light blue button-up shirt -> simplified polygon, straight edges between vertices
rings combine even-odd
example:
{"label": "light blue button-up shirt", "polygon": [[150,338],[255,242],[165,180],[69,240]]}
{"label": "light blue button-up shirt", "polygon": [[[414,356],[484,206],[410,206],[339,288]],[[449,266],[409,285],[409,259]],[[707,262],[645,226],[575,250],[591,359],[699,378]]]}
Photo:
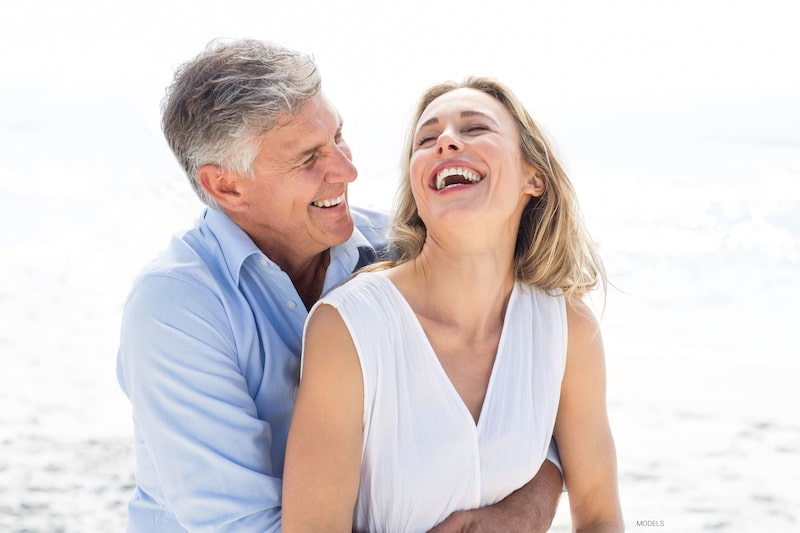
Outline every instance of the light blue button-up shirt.
{"label": "light blue button-up shirt", "polygon": [[[123,314],[117,371],[119,383],[132,404],[136,459],[136,488],[129,504],[128,531],[147,533],[197,531],[267,532],[280,530],[281,488],[286,442],[297,382],[302,336],[307,310],[287,274],[260,251],[249,237],[222,212],[207,208],[196,227],[174,238],[167,249],[137,278]],[[385,245],[389,219],[381,213],[352,209],[356,228],[348,241],[332,249],[323,292],[342,282],[357,268],[372,261]]]}

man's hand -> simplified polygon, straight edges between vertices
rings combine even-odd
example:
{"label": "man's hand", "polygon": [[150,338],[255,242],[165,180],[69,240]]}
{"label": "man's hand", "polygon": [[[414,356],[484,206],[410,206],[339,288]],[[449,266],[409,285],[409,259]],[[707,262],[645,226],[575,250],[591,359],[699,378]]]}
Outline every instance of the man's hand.
{"label": "man's hand", "polygon": [[430,533],[476,533],[496,531],[510,531],[507,526],[499,523],[491,524],[488,515],[493,513],[487,512],[483,514],[484,518],[483,522],[476,516],[474,511],[459,511],[453,513],[446,519],[428,532]]}
{"label": "man's hand", "polygon": [[560,471],[549,461],[545,461],[537,474],[531,481],[496,504],[478,509],[455,512],[431,530],[430,533],[484,533],[497,532],[512,533],[516,532],[541,533],[548,531],[553,519],[562,488],[562,479]]}
{"label": "man's hand", "polygon": [[451,514],[449,517],[429,531],[429,533],[459,533],[478,532],[477,526],[469,516],[471,511],[459,511]]}

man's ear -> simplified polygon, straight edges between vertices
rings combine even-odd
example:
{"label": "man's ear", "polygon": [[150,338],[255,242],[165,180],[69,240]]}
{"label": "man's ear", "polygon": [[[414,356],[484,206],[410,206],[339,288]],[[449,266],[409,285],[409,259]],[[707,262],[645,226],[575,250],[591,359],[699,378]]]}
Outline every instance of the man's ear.
{"label": "man's ear", "polygon": [[524,190],[525,193],[535,197],[540,197],[546,192],[546,184],[537,169],[531,167],[527,168],[529,172],[527,181]]}
{"label": "man's ear", "polygon": [[240,211],[247,206],[239,186],[242,177],[238,175],[224,170],[216,165],[208,164],[199,168],[197,172],[197,177],[200,184],[209,196],[215,200],[220,207],[227,211]]}

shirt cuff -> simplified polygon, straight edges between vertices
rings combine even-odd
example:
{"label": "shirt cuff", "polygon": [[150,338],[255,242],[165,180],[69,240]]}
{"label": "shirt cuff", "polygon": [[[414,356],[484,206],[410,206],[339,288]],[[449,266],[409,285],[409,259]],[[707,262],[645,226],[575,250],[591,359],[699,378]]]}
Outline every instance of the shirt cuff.
{"label": "shirt cuff", "polygon": [[561,474],[562,480],[562,492],[566,492],[566,484],[564,479],[563,470],[560,460],[558,449],[555,438],[551,438],[551,442],[547,453],[546,458],[557,467]]}

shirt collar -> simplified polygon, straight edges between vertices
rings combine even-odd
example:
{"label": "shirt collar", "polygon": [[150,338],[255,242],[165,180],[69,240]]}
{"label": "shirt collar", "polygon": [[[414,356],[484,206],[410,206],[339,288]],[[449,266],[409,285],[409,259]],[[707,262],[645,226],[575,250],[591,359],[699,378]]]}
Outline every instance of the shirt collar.
{"label": "shirt collar", "polygon": [[336,246],[331,249],[331,263],[340,263],[350,274],[355,268],[359,259],[359,247],[371,247],[370,243],[362,234],[356,226],[349,239],[342,244]]}
{"label": "shirt collar", "polygon": [[247,258],[255,254],[263,254],[248,235],[223,212],[212,208],[206,208],[202,217],[206,225],[216,240],[221,250],[223,259],[232,278],[238,284],[242,265]]}
{"label": "shirt collar", "polygon": [[[215,238],[222,252],[228,271],[238,285],[242,264],[252,255],[258,255],[267,260],[270,266],[280,271],[279,267],[257,247],[250,237],[222,211],[207,207],[202,215],[206,225]],[[326,280],[326,285],[338,283],[337,278],[344,274],[348,275],[354,271],[359,261],[359,248],[372,247],[370,243],[356,226],[347,242],[331,248],[329,270],[338,271],[331,280]]]}

